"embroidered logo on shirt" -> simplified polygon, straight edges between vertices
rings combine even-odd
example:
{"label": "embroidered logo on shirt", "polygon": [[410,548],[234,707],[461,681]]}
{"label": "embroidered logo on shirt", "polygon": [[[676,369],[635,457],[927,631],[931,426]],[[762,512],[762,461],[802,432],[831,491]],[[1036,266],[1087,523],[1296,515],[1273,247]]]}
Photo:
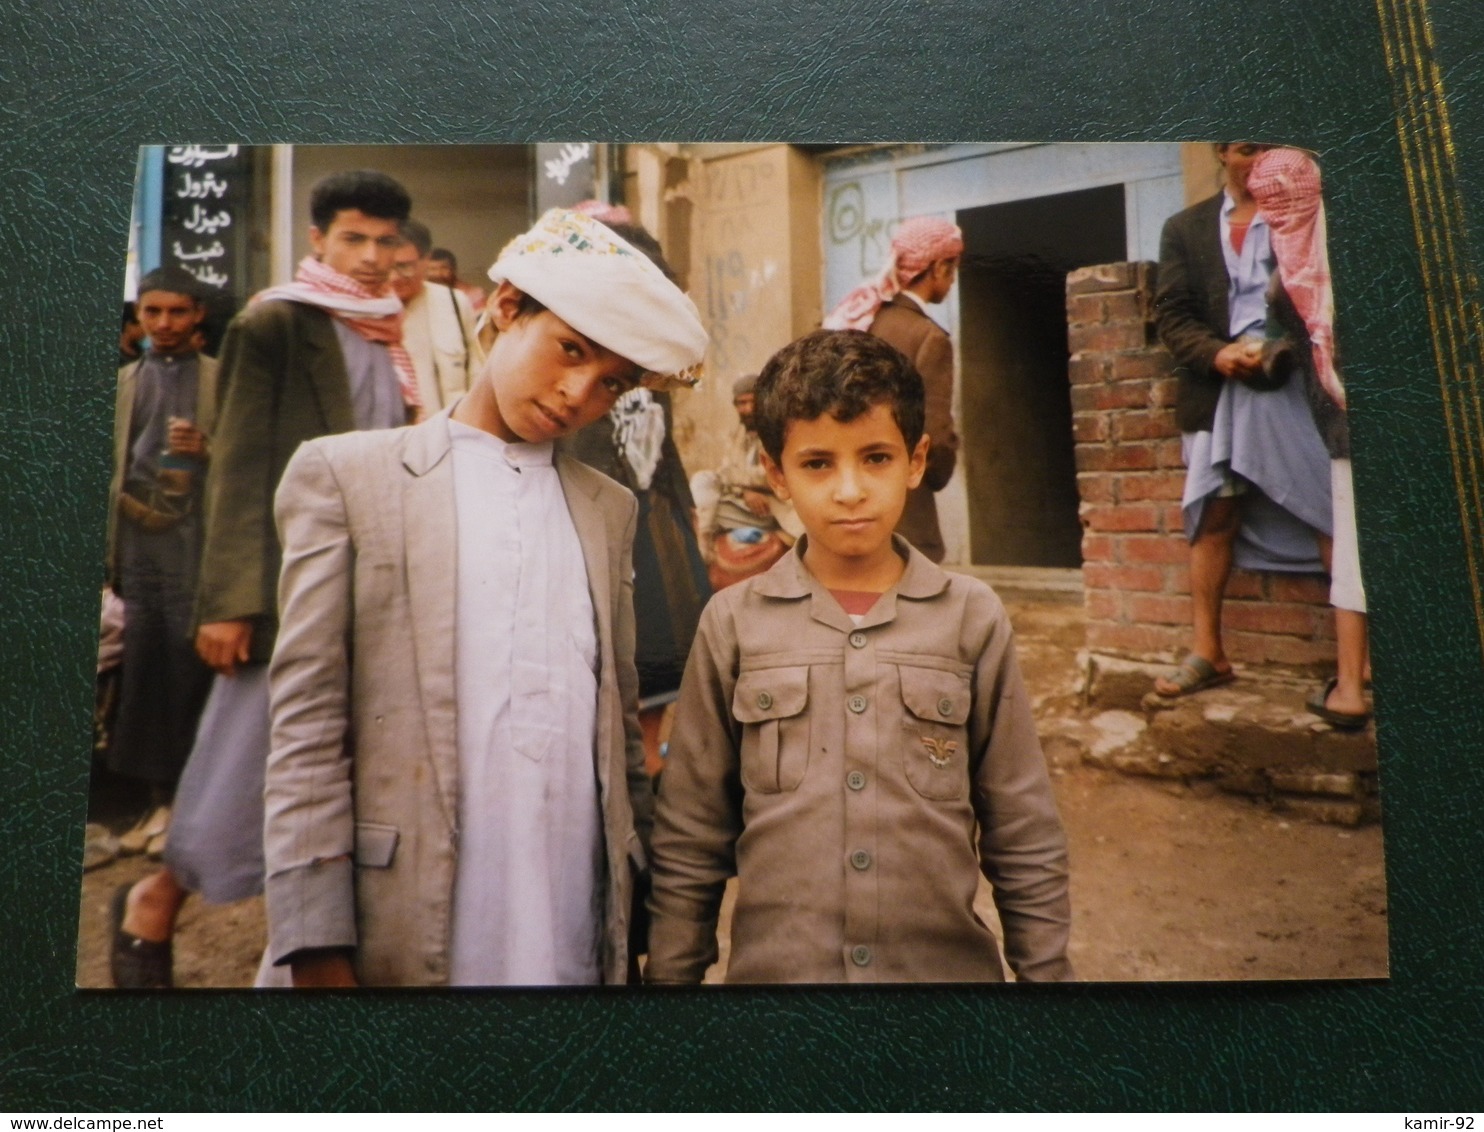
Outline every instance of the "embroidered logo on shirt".
{"label": "embroidered logo on shirt", "polygon": [[944,768],[948,766],[952,755],[956,753],[957,747],[957,740],[943,740],[931,737],[921,736],[921,741],[932,764],[938,768]]}

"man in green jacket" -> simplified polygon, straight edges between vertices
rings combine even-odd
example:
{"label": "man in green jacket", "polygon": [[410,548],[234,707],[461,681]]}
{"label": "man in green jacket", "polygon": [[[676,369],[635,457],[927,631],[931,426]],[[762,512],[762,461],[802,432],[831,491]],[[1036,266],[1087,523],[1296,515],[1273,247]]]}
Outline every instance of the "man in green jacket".
{"label": "man in green jacket", "polygon": [[195,609],[197,653],[217,674],[177,795],[165,856],[167,868],[115,894],[112,963],[115,985],[134,988],[167,987],[172,984],[170,944],[178,911],[190,891],[218,903],[238,900],[262,891],[262,790],[269,743],[267,666],[278,630],[276,590],[282,552],[273,522],[273,497],[284,468],[301,443],[319,436],[359,429],[397,427],[416,417],[420,408],[415,371],[401,343],[403,308],[389,286],[392,264],[412,202],[402,186],[380,172],[332,173],[311,189],[310,255],[299,264],[294,281],[259,293],[229,327],[222,348],[212,462],[205,489],[205,535]]}

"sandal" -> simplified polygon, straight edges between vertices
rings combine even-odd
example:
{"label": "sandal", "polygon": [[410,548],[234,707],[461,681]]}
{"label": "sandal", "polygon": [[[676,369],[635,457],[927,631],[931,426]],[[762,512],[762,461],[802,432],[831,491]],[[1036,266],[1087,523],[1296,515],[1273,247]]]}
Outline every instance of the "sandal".
{"label": "sandal", "polygon": [[1326,706],[1327,698],[1337,685],[1338,677],[1331,677],[1314,697],[1307,701],[1305,706],[1308,711],[1337,729],[1347,731],[1357,731],[1362,729],[1370,722],[1372,715],[1370,711],[1360,713],[1340,712]]}
{"label": "sandal", "polygon": [[1233,682],[1237,678],[1233,670],[1219,671],[1206,659],[1193,653],[1186,656],[1177,667],[1164,677],[1167,682],[1176,686],[1176,692],[1165,692],[1156,686],[1155,693],[1166,698],[1175,698]]}
{"label": "sandal", "polygon": [[143,940],[123,930],[127,899],[133,885],[126,883],[115,889],[110,906],[110,969],[114,986],[119,989],[173,989],[172,964],[172,943]]}
{"label": "sandal", "polygon": [[134,827],[118,837],[121,855],[134,855],[145,853],[151,841],[167,831],[170,819],[170,806],[160,805],[145,814]]}

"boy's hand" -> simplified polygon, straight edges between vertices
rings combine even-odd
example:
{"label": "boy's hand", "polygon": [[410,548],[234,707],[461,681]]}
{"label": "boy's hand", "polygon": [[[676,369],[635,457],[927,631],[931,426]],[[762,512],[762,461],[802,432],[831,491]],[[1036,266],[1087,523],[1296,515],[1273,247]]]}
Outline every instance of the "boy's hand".
{"label": "boy's hand", "polygon": [[355,987],[359,986],[349,955],[343,950],[335,949],[301,951],[289,959],[294,988],[332,988]]}
{"label": "boy's hand", "polygon": [[743,502],[752,514],[759,517],[766,517],[770,514],[769,501],[769,496],[761,492],[745,488],[742,493]]}

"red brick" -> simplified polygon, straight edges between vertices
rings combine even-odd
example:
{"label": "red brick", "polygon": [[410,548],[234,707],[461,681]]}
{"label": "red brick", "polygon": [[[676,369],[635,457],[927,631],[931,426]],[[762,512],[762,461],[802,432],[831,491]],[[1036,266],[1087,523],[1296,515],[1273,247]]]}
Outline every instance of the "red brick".
{"label": "red brick", "polygon": [[1127,619],[1136,624],[1149,623],[1175,625],[1189,625],[1191,621],[1191,603],[1188,598],[1162,595],[1140,594],[1128,594],[1125,604]]}
{"label": "red brick", "polygon": [[1142,474],[1127,474],[1119,478],[1119,499],[1126,502],[1147,501],[1167,502],[1180,500],[1183,491],[1184,475],[1176,472],[1149,472]]}
{"label": "red brick", "polygon": [[1111,449],[1108,445],[1079,444],[1074,447],[1074,462],[1078,473],[1105,473],[1111,465]]}
{"label": "red brick", "polygon": [[1302,637],[1313,637],[1315,630],[1315,619],[1313,606],[1256,601],[1229,601],[1224,604],[1223,623],[1235,630],[1274,634],[1284,634]]}
{"label": "red brick", "polygon": [[1174,595],[1186,595],[1190,594],[1189,575],[1189,569],[1185,566],[1174,566],[1169,568],[1166,580],[1165,592]]}
{"label": "red brick", "polygon": [[1095,411],[1084,411],[1073,414],[1073,437],[1076,444],[1103,442],[1109,439],[1109,419],[1106,414]]}
{"label": "red brick", "polygon": [[1326,578],[1310,575],[1295,575],[1276,574],[1268,576],[1268,594],[1274,601],[1304,603],[1318,605],[1329,605],[1329,582]]}
{"label": "red brick", "polygon": [[1086,563],[1083,568],[1083,582],[1085,587],[1093,589],[1159,593],[1163,588],[1164,581],[1162,568],[1155,566],[1135,566]]}
{"label": "red brick", "polygon": [[1148,321],[1150,315],[1149,297],[1134,291],[1109,293],[1103,298],[1105,318],[1109,320],[1136,320],[1142,322]]}
{"label": "red brick", "polygon": [[1091,648],[1138,658],[1167,659],[1187,645],[1187,629],[1161,626],[1092,623],[1087,626],[1087,644]]}
{"label": "red brick", "polygon": [[1159,528],[1169,535],[1183,537],[1184,529],[1182,508],[1176,503],[1167,505],[1161,509],[1161,524]]}
{"label": "red brick", "polygon": [[1135,261],[1130,264],[1132,276],[1136,289],[1151,296],[1151,300],[1156,287],[1157,279],[1157,265],[1151,261],[1145,260],[1143,261]]}
{"label": "red brick", "polygon": [[1116,471],[1134,471],[1152,469],[1158,467],[1157,452],[1153,445],[1141,443],[1112,444],[1109,467]]}
{"label": "red brick", "polygon": [[1117,384],[1073,385],[1070,389],[1070,400],[1073,412],[1098,411],[1147,407],[1147,388],[1139,383],[1119,383]]}
{"label": "red brick", "polygon": [[1121,552],[1123,560],[1132,563],[1169,564],[1186,564],[1190,555],[1185,540],[1160,536],[1146,537],[1128,537],[1121,540]]}
{"label": "red brick", "polygon": [[1234,570],[1229,578],[1225,591],[1226,599],[1261,599],[1265,597],[1264,575],[1250,571]]}
{"label": "red brick", "polygon": [[1335,661],[1335,649],[1331,642],[1289,637],[1266,637],[1265,642],[1265,658],[1267,662],[1306,668],[1326,667]]}
{"label": "red brick", "polygon": [[[1223,633],[1223,647],[1230,660],[1240,663],[1253,664],[1266,664],[1268,660],[1268,642],[1279,639],[1265,634],[1249,633],[1228,630]],[[1281,638],[1287,640],[1295,640],[1292,638]]]}
{"label": "red brick", "polygon": [[1080,295],[1069,296],[1067,305],[1069,326],[1073,326],[1100,323],[1106,320],[1107,316],[1106,298],[1100,292]]}
{"label": "red brick", "polygon": [[1104,472],[1098,471],[1077,474],[1078,493],[1081,501],[1089,503],[1115,503],[1114,478]]}
{"label": "red brick", "polygon": [[1144,384],[1136,382],[1124,382],[1107,384],[1094,389],[1094,400],[1096,408],[1104,410],[1140,409],[1148,406],[1148,388]]}
{"label": "red brick", "polygon": [[1159,466],[1173,468],[1184,468],[1184,460],[1181,440],[1177,438],[1159,442],[1158,452]]}
{"label": "red brick", "polygon": [[1068,372],[1069,382],[1073,385],[1095,384],[1104,382],[1110,379],[1112,366],[1108,359],[1096,353],[1075,354],[1069,359]]}
{"label": "red brick", "polygon": [[1094,292],[1132,290],[1137,284],[1139,278],[1137,267],[1130,263],[1112,263],[1079,268],[1069,273],[1066,278],[1066,289],[1069,296]]}
{"label": "red brick", "polygon": [[[1165,377],[1154,381],[1151,386],[1150,404],[1160,408],[1171,409],[1176,405],[1178,398],[1178,380],[1172,377]],[[1170,415],[1172,429],[1179,430],[1175,424],[1173,414]]]}
{"label": "red brick", "polygon": [[1122,597],[1117,591],[1101,590],[1090,590],[1085,593],[1085,606],[1086,616],[1091,620],[1110,621],[1115,622],[1122,619]]}
{"label": "red brick", "polygon": [[1081,552],[1084,563],[1097,562],[1112,562],[1116,560],[1118,540],[1109,535],[1093,534],[1088,533],[1083,536],[1081,547]]}
{"label": "red brick", "polygon": [[1088,511],[1086,518],[1089,529],[1096,531],[1153,531],[1157,529],[1158,512],[1156,508],[1149,504],[1121,505],[1097,507]]}
{"label": "red brick", "polygon": [[1170,415],[1162,412],[1140,411],[1127,411],[1114,415],[1113,420],[1113,438],[1120,441],[1133,440],[1161,439],[1180,435],[1174,421]]}
{"label": "red brick", "polygon": [[1169,354],[1163,350],[1143,350],[1137,348],[1142,342],[1128,348],[1134,352],[1116,355],[1112,360],[1112,379],[1116,381],[1133,380],[1150,383],[1169,377],[1173,363]]}
{"label": "red brick", "polygon": [[1091,350],[1108,352],[1139,349],[1145,345],[1146,333],[1144,325],[1140,322],[1126,323],[1106,323],[1072,327],[1068,334],[1069,352],[1074,353]]}

